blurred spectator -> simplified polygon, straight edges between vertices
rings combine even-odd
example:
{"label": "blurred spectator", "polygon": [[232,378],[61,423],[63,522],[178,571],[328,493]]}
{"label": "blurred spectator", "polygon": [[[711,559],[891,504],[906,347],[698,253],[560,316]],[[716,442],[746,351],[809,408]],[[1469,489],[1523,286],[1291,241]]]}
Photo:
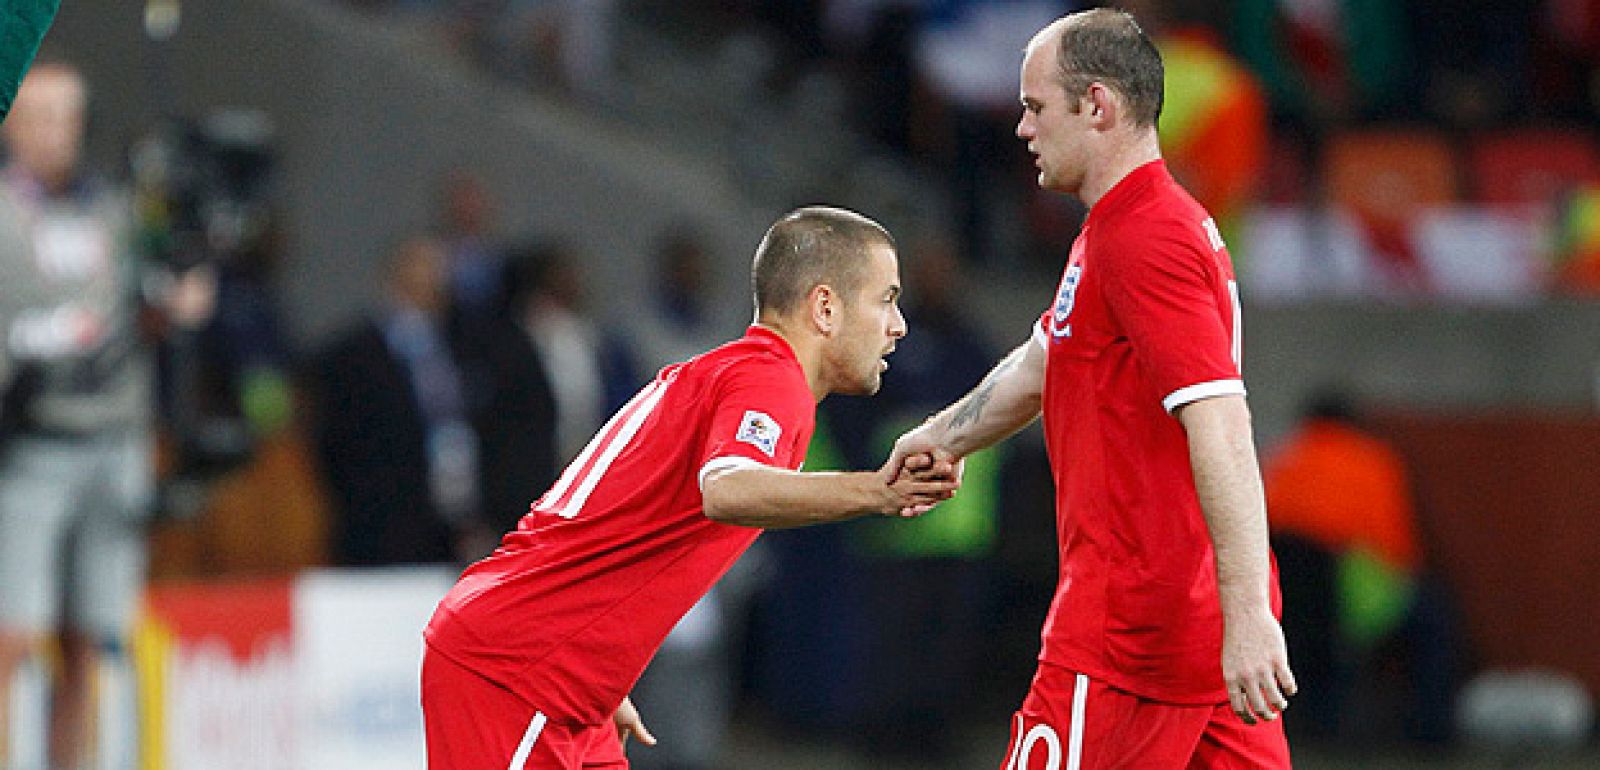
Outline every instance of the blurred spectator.
{"label": "blurred spectator", "polygon": [[641,365],[652,371],[669,363],[684,360],[712,347],[727,336],[726,329],[718,329],[719,317],[704,244],[700,235],[688,230],[676,230],[663,235],[655,246],[654,279],[649,285],[651,293],[646,312],[637,314],[630,330]]}
{"label": "blurred spectator", "polygon": [[528,288],[521,306],[514,308],[515,318],[532,339],[548,374],[556,405],[558,458],[564,463],[575,457],[606,417],[627,401],[639,386],[631,349],[617,333],[588,315],[579,260],[561,244],[550,242],[526,247],[513,254],[510,269],[518,274],[518,281]]}
{"label": "blurred spectator", "polygon": [[852,112],[859,118],[861,130],[881,146],[904,155],[910,155],[927,141],[920,135],[924,129],[916,119],[919,111],[925,109],[913,57],[913,50],[919,27],[919,11],[916,0],[856,0],[830,3],[827,9],[833,38],[840,40],[850,71],[847,81],[852,90],[854,102]]}
{"label": "blurred spectator", "polygon": [[505,301],[506,257],[494,234],[496,215],[495,201],[480,178],[468,172],[458,170],[447,175],[440,184],[439,238],[446,251],[451,311],[469,322],[482,322],[502,308]]}
{"label": "blurred spectator", "polygon": [[1011,135],[1018,116],[1017,79],[1024,47],[1034,32],[1072,8],[1060,0],[937,0],[926,5],[914,52],[919,74],[944,109],[948,145],[941,164],[948,169],[953,213],[962,254],[970,260],[988,261],[998,256],[994,247],[996,208],[1004,205],[1007,195],[1018,200],[1032,188],[1016,169],[1026,168],[1024,149]]}
{"label": "blurred spectator", "polygon": [[[557,473],[557,405],[552,387],[552,375],[533,339],[522,323],[524,313],[538,295],[537,274],[514,262],[505,270],[503,307],[469,331],[458,326],[455,335],[481,446],[482,484],[482,506],[489,533],[500,533],[512,529],[538,495],[555,481]],[[487,552],[493,542],[480,544],[476,550]]]}
{"label": "blurred spectator", "polygon": [[343,566],[452,561],[459,557],[458,542],[477,523],[480,490],[478,484],[479,445],[473,430],[457,356],[446,333],[446,254],[441,242],[413,236],[388,255],[385,277],[386,305],[364,320],[320,356],[317,367],[318,410],[318,449],[336,511],[331,548],[334,560]]}
{"label": "blurred spectator", "polygon": [[1331,390],[1314,398],[1303,423],[1272,456],[1263,473],[1274,551],[1280,561],[1286,635],[1301,686],[1294,719],[1285,724],[1306,738],[1372,741],[1377,738],[1373,687],[1357,685],[1383,671],[1383,657],[1403,653],[1408,682],[1402,686],[1407,736],[1434,743],[1450,737],[1459,640],[1443,592],[1426,570],[1418,544],[1412,498],[1403,461],[1390,446],[1360,428],[1347,396]]}
{"label": "blurred spectator", "polygon": [[[47,638],[55,641],[54,685],[50,702],[49,760],[55,767],[81,767],[96,743],[91,733],[97,672],[104,666],[124,668],[123,644],[144,582],[146,562],[145,522],[154,502],[151,445],[154,411],[152,360],[141,327],[141,293],[161,271],[138,261],[131,247],[132,213],[126,196],[80,164],[90,92],[76,66],[46,51],[21,86],[2,133],[11,159],[0,175],[0,377],[5,411],[0,459],[0,760],[4,760],[13,675]],[[156,301],[177,327],[193,327],[210,315],[215,287],[209,274],[190,270]],[[105,766],[116,766],[124,747],[103,747]],[[118,718],[133,718],[125,707]]]}
{"label": "blurred spectator", "polygon": [[492,535],[512,529],[536,496],[553,482],[557,469],[555,426],[556,410],[550,375],[531,338],[522,326],[523,310],[539,292],[531,273],[513,270],[507,250],[496,234],[497,203],[480,177],[461,169],[445,175],[440,185],[439,235],[448,253],[449,292],[448,335],[455,352],[466,406],[478,434],[480,446],[480,497],[485,529],[474,533],[483,540],[462,546],[468,559],[493,548]]}

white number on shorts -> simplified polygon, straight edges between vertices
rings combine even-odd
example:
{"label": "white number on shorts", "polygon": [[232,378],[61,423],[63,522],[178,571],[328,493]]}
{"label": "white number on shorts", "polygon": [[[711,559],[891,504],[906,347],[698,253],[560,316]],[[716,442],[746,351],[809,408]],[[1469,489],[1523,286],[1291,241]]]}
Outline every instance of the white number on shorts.
{"label": "white number on shorts", "polygon": [[1027,770],[1031,754],[1036,743],[1043,742],[1047,752],[1046,757],[1045,770],[1059,770],[1062,760],[1062,749],[1059,736],[1051,725],[1041,722],[1024,732],[1025,723],[1020,713],[1016,717],[1018,738],[1013,748],[1006,770]]}

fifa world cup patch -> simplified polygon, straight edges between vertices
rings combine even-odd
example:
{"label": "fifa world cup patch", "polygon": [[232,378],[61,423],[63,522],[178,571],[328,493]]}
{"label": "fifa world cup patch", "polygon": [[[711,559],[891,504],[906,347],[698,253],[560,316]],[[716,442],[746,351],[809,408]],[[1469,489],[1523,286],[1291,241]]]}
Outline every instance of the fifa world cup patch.
{"label": "fifa world cup patch", "polygon": [[736,439],[754,446],[770,457],[775,455],[777,443],[783,431],[778,422],[761,411],[747,410],[742,418]]}

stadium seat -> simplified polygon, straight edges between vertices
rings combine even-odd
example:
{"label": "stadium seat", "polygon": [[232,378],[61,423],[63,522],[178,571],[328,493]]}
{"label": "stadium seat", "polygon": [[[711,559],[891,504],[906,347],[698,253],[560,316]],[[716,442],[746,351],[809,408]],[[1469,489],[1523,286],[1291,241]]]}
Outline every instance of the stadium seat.
{"label": "stadium seat", "polygon": [[1349,132],[1333,137],[1327,145],[1323,163],[1325,180],[1330,202],[1349,209],[1363,220],[1399,226],[1411,221],[1422,208],[1450,204],[1457,199],[1457,164],[1451,146],[1444,136],[1433,132],[1417,130],[1375,130]]}
{"label": "stadium seat", "polygon": [[1486,134],[1470,142],[1468,157],[1474,199],[1479,203],[1498,206],[1515,206],[1549,203],[1570,188],[1587,183],[1600,182],[1600,152],[1591,136],[1579,132],[1548,129],[1527,129]]}
{"label": "stadium seat", "polygon": [[1328,141],[1323,159],[1323,176],[1329,201],[1335,209],[1350,213],[1363,232],[1365,241],[1389,291],[1401,294],[1431,294],[1437,282],[1420,254],[1412,228],[1423,213],[1453,204],[1457,198],[1457,161],[1451,145],[1442,134],[1420,130],[1363,130],[1339,134]]}

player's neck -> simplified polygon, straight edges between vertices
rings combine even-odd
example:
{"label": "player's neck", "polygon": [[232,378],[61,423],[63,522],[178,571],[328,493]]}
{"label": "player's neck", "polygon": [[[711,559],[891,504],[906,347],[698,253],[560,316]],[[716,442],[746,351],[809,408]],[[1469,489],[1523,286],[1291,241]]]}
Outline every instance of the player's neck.
{"label": "player's neck", "polygon": [[1158,138],[1155,129],[1141,129],[1111,143],[1102,157],[1104,161],[1087,173],[1078,197],[1087,206],[1091,208],[1121,180],[1138,168],[1161,157]]}
{"label": "player's neck", "polygon": [[821,380],[823,357],[821,338],[794,330],[792,325],[776,319],[757,317],[755,325],[777,335],[785,341],[794,353],[805,375],[808,386],[815,399],[819,402],[828,394],[829,389]]}

